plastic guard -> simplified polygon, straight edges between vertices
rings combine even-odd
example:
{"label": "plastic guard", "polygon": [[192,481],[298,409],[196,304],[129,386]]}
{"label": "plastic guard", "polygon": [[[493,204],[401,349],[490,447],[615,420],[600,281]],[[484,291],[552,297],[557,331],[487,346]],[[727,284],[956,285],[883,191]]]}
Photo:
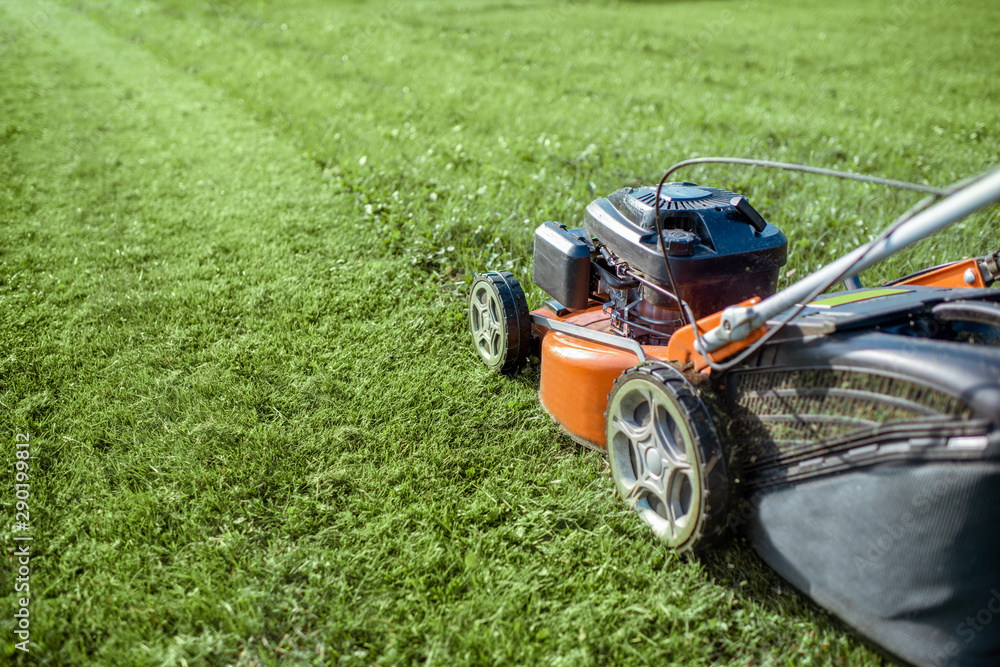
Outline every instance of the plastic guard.
{"label": "plastic guard", "polygon": [[[987,287],[977,259],[966,259],[946,265],[891,284],[896,285],[914,285],[938,287],[954,287],[958,288],[975,287]],[[973,277],[974,282],[970,283],[965,280],[967,272]]]}

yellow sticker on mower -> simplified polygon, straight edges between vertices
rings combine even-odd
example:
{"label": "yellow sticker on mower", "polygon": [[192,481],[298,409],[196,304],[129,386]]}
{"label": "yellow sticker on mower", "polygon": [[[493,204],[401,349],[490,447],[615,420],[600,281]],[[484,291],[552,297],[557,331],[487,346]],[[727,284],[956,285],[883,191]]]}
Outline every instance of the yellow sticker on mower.
{"label": "yellow sticker on mower", "polygon": [[828,308],[896,294],[905,293],[912,290],[893,288],[885,288],[883,289],[872,289],[837,295],[811,302],[807,305],[814,307]]}

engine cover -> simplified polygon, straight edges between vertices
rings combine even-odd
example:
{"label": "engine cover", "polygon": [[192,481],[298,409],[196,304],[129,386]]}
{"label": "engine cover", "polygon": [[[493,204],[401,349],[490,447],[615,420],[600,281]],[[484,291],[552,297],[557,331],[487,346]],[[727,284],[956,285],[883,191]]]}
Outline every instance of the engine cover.
{"label": "engine cover", "polygon": [[[665,289],[673,292],[660,244],[665,241],[680,295],[699,318],[754,296],[767,297],[776,291],[779,270],[787,260],[787,239],[778,228],[764,221],[742,196],[723,190],[682,182],[666,183],[661,190],[660,214],[665,239],[659,240],[656,232],[655,187],[624,188],[591,203],[585,212],[585,225],[589,233],[604,245],[618,260]],[[644,297],[656,305],[658,300],[655,292],[649,290]],[[671,305],[664,296],[661,305]]]}

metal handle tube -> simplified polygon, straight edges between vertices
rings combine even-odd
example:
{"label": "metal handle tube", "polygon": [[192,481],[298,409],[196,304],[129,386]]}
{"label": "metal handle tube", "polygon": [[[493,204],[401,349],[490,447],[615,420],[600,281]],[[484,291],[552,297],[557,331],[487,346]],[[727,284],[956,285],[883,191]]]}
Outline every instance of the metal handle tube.
{"label": "metal handle tube", "polygon": [[744,308],[731,307],[724,310],[719,325],[702,336],[703,349],[697,350],[703,354],[717,350],[729,342],[742,340],[765,322],[806,299],[816,290],[841,279],[853,277],[890,256],[948,226],[972,213],[1000,200],[1000,167],[937,203],[918,213],[884,238],[860,247],[754,306]]}

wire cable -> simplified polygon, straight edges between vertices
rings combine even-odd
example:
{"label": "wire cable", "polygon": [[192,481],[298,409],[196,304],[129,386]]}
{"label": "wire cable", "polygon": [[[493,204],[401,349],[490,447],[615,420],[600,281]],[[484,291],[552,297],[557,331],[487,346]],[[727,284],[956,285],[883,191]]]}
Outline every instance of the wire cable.
{"label": "wire cable", "polygon": [[[681,299],[679,287],[675,282],[666,245],[663,241],[663,226],[660,217],[660,205],[662,188],[671,174],[683,167],[699,164],[729,164],[766,167],[832,177],[930,194],[896,219],[877,237],[869,243],[869,248],[884,240],[915,215],[940,199],[952,194],[977,178],[976,176],[962,179],[944,188],[799,164],[742,158],[724,157],[703,157],[686,160],[675,164],[667,170],[657,186],[655,202],[655,221],[659,242],[673,290],[681,310],[682,318],[691,324],[699,348],[704,349],[701,332],[688,304]],[[707,364],[713,371],[722,372],[731,368],[743,361],[769,341],[802,312],[811,301],[835,284],[843,281],[865,255],[861,254],[855,261],[834,278],[811,292],[809,297],[804,299],[760,338],[732,359],[719,363],[711,359],[711,352],[704,355]]]}
{"label": "wire cable", "polygon": [[683,167],[698,164],[730,164],[748,166],[758,166],[832,177],[907,190],[915,191],[942,197],[952,193],[965,181],[961,181],[947,188],[942,188],[921,184],[831,169],[793,163],[732,157],[700,157],[678,162],[666,170],[661,185],[674,172]]}
{"label": "wire cable", "polygon": [[[786,316],[768,330],[764,335],[735,357],[722,363],[714,362],[709,356],[705,356],[706,361],[713,371],[721,372],[727,370],[740,363],[758,350],[804,310],[811,301],[835,284],[843,280],[863,258],[863,253],[850,265],[834,278],[815,289],[810,293],[809,297],[804,299],[792,309],[790,314]],[[942,197],[930,196],[920,201],[895,220],[877,237],[869,243],[873,246],[888,237],[915,215]],[[695,336],[700,344],[701,339],[700,332],[695,327]]]}

